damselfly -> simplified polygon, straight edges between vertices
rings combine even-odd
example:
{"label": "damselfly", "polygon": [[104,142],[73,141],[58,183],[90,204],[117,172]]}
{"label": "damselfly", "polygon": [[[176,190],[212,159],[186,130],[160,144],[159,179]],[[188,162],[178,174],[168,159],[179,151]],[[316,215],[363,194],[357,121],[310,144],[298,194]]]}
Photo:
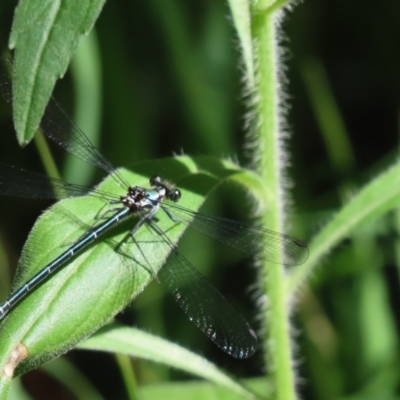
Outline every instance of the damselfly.
{"label": "damselfly", "polygon": [[[100,236],[127,218],[136,216],[137,220],[130,234],[134,242],[136,233],[145,223],[158,236],[159,240],[170,248],[170,255],[167,264],[159,271],[157,277],[166,283],[174,298],[192,322],[220,348],[234,357],[245,358],[253,355],[257,344],[256,334],[245,319],[228,302],[191,264],[177,249],[175,245],[154,217],[160,208],[175,223],[184,224],[193,229],[252,256],[260,257],[276,263],[287,265],[295,265],[303,263],[308,258],[308,248],[303,242],[283,234],[234,221],[194,212],[177,204],[181,196],[181,192],[167,181],[157,176],[150,179],[150,188],[131,186],[111,164],[91,143],[87,137],[69,118],[54,99],[50,100],[39,127],[44,134],[59,145],[79,158],[103,169],[113,177],[119,185],[126,188],[125,194],[120,196],[110,195],[102,192],[90,191],[94,196],[103,196],[120,205],[112,208],[113,214],[103,222],[97,224],[67,250],[46,266],[18,289],[0,306],[0,320],[34,288],[40,284]],[[55,199],[85,195],[91,190],[83,186],[71,184],[39,174],[0,163],[0,195]],[[6,59],[0,73],[0,93],[8,102],[12,102],[12,88],[9,72],[11,65]],[[137,242],[138,251],[142,251]]]}

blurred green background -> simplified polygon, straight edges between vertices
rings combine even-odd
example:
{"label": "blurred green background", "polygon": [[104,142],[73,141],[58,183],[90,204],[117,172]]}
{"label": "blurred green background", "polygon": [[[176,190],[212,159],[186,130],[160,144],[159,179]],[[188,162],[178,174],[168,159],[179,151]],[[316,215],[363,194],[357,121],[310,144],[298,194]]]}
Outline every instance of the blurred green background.
{"label": "blurred green background", "polygon": [[[219,0],[140,0],[134,1],[120,0],[107,2],[86,47],[88,77],[78,82],[83,66],[76,61],[74,68],[56,88],[56,97],[98,145],[104,155],[116,165],[126,165],[183,152],[192,155],[206,154],[238,159],[244,166],[249,160],[243,147],[246,106],[241,82],[240,59],[227,3]],[[286,144],[292,160],[287,172],[294,185],[290,193],[293,200],[294,223],[287,232],[306,241],[361,187],[398,158],[400,78],[400,3],[387,0],[376,3],[309,0],[295,7],[285,19],[282,38],[288,130],[291,135]],[[400,368],[399,361],[399,215],[392,214],[358,231],[332,253],[298,297],[298,307],[294,317],[297,367],[300,378],[299,391],[304,399],[393,399],[399,397]],[[162,289],[155,283],[119,318],[123,322],[135,325],[201,352],[234,374],[245,377],[263,374],[262,358],[256,355],[250,360],[236,361],[218,351],[193,328],[168,296],[160,303]],[[252,269],[219,250],[218,245],[201,245],[208,250],[199,252],[189,236],[183,243],[183,252],[192,255],[191,259],[249,319],[256,314],[248,288],[255,274]],[[24,241],[45,203],[2,198],[0,226],[0,294],[5,299]],[[112,356],[74,351],[67,356],[98,389],[105,398],[125,398],[121,377]],[[34,144],[23,150],[17,146],[8,107],[0,107],[0,160],[39,171],[43,169]],[[43,372],[34,371],[23,377],[24,384],[36,398],[46,398],[41,388],[52,398],[75,398]],[[139,383],[146,384],[170,379],[187,379],[183,374],[136,360],[134,366]],[[0,46],[6,49],[16,1],[0,3]],[[82,170],[77,174],[61,150],[53,151],[65,178],[74,182],[81,180]],[[222,195],[228,216],[242,218],[247,215],[239,207],[242,196],[236,201]],[[95,183],[101,175],[85,169],[87,185]],[[84,98],[80,91],[86,84],[89,98],[76,106],[75,96]],[[214,212],[221,208],[215,195],[207,206]],[[98,116],[90,107],[96,100],[99,108]]]}

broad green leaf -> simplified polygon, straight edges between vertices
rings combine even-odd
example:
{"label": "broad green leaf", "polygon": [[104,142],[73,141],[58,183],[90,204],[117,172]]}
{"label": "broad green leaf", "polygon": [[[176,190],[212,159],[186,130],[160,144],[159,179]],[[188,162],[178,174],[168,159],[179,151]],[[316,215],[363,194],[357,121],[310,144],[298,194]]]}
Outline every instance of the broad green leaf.
{"label": "broad green leaf", "polygon": [[[0,325],[0,336],[2,340],[0,364],[4,367],[13,351],[26,352],[26,359],[17,361],[16,375],[26,371],[71,349],[74,345],[94,332],[108,321],[142,291],[165,261],[170,251],[168,247],[154,241],[149,229],[142,227],[134,237],[146,255],[146,261],[135,244],[127,239],[128,233],[135,223],[132,219],[116,227],[104,238],[100,238],[70,261],[59,271],[33,292],[16,307]],[[14,285],[15,290],[64,251],[68,250],[69,245],[79,239],[93,222],[103,214],[109,205],[103,199],[87,196],[78,198],[62,200],[42,215],[35,225],[24,248]],[[200,207],[206,194],[223,179],[241,172],[234,165],[207,157],[199,158],[179,157],[135,165],[134,172],[121,169],[121,174],[133,185],[148,187],[148,177],[160,173],[177,184],[182,192],[181,205],[196,210]],[[159,225],[166,231],[175,244],[185,229],[182,225],[174,223],[160,211],[157,215]],[[118,186],[112,178],[108,177],[99,185],[98,189],[123,196],[125,189]],[[9,364],[9,378],[15,366]],[[115,251],[116,243],[125,243]]]}
{"label": "broad green leaf", "polygon": [[16,9],[13,27],[9,42],[10,48],[15,49],[15,66],[13,78],[14,117],[18,140],[23,145],[30,141],[39,123],[54,87],[56,80],[64,75],[70,60],[82,36],[87,34],[92,28],[104,4],[104,0],[71,0],[67,1],[55,0],[21,0]]}
{"label": "broad green leaf", "polygon": [[174,368],[179,369],[214,383],[222,387],[228,388],[232,394],[236,394],[238,398],[249,399],[255,399],[255,395],[223,372],[214,364],[202,357],[178,345],[137,329],[113,326],[104,328],[99,332],[79,345],[81,349],[106,351],[124,354],[145,359],[151,361],[164,364]]}

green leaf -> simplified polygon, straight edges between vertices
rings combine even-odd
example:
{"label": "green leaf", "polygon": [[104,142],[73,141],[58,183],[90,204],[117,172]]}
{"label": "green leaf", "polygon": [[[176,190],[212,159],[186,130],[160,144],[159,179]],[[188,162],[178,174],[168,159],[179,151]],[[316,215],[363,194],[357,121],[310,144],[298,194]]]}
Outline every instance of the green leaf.
{"label": "green leaf", "polygon": [[400,201],[400,163],[397,164],[365,186],[358,194],[353,197],[351,201],[342,208],[324,228],[315,237],[309,247],[310,252],[310,256],[307,262],[293,270],[290,277],[289,289],[290,293],[296,292],[300,286],[315,269],[323,257],[327,255],[335,246],[350,235],[354,229],[358,228],[361,224],[375,219],[380,217],[392,209],[398,208]]}
{"label": "green leaf", "polygon": [[[100,328],[142,291],[165,261],[170,251],[169,247],[154,241],[149,229],[142,227],[134,237],[146,255],[146,261],[134,243],[125,243],[115,252],[116,244],[123,242],[134,225],[134,220],[122,223],[108,234],[106,239],[101,238],[77,255],[60,270],[19,304],[1,324],[0,333],[2,340],[0,364],[4,368],[10,355],[16,350],[21,354],[27,353],[25,360],[16,360],[18,374],[33,368],[71,349],[74,345]],[[69,248],[70,244],[80,239],[89,226],[106,211],[109,205],[102,199],[87,196],[78,198],[62,200],[42,215],[35,225],[24,248],[15,280],[14,289],[18,288],[40,270]],[[148,187],[149,176],[161,173],[178,185],[182,193],[181,205],[197,211],[204,200],[205,195],[223,179],[242,172],[232,164],[208,157],[189,158],[180,157],[139,164],[134,167],[135,172],[120,170],[125,179],[133,185]],[[167,233],[175,244],[184,231],[183,224],[174,224],[164,213],[158,212],[157,219],[159,224]],[[100,190],[113,193],[119,196],[124,194],[125,189],[118,186],[112,178],[108,177],[98,186]],[[9,379],[15,366],[10,365]]]}
{"label": "green leaf", "polygon": [[105,351],[124,354],[145,359],[151,361],[164,364],[174,368],[179,369],[214,383],[222,387],[226,387],[239,398],[248,399],[255,399],[255,395],[223,372],[214,364],[182,347],[150,334],[137,329],[118,327],[113,326],[104,328],[99,332],[79,345],[79,348],[90,350]]}
{"label": "green leaf", "polygon": [[[203,400],[207,399],[232,400],[242,399],[243,397],[237,395],[230,390],[204,381],[176,381],[172,382],[158,383],[148,385],[144,385],[139,388],[140,400],[164,400],[166,397],[178,400],[180,399]],[[274,399],[273,392],[274,394],[273,386],[270,381],[262,377],[260,378],[253,378],[243,380],[246,385],[259,394],[259,399]]]}
{"label": "green leaf", "polygon": [[70,60],[82,36],[87,34],[92,28],[104,4],[104,0],[71,0],[67,1],[55,0],[21,0],[16,9],[14,22],[9,44],[10,48],[16,49],[13,82],[14,118],[19,142],[24,145],[31,140],[39,123],[54,87],[56,80],[64,75]]}
{"label": "green leaf", "polygon": [[[230,400],[234,400],[244,398],[237,395],[230,390],[204,381],[182,381],[178,382],[174,382],[158,383],[140,387],[139,392],[141,400],[164,400],[165,398],[169,398],[178,400],[181,399],[202,400],[207,399]],[[264,378],[253,378],[244,380],[245,384],[251,388],[254,392],[259,393],[261,399],[272,399],[275,397],[271,394],[274,393],[273,386],[270,381]]]}

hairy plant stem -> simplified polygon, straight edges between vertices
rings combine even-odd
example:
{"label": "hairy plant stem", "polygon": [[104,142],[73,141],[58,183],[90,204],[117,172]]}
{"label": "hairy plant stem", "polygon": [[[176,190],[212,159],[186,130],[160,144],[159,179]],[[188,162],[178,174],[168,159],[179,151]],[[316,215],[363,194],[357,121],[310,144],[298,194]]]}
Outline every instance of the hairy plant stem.
{"label": "hairy plant stem", "polygon": [[[270,13],[253,9],[252,22],[252,34],[253,38],[256,69],[256,84],[253,146],[255,150],[253,155],[255,164],[262,179],[265,183],[265,198],[267,209],[262,217],[262,225],[276,231],[283,231],[284,217],[283,179],[282,175],[284,155],[280,116],[281,96],[278,68],[279,64],[279,52],[277,34],[278,25],[276,13]],[[276,399],[285,400],[296,399],[295,380],[293,368],[291,349],[289,314],[285,293],[285,274],[282,266],[265,262],[260,269],[260,290],[268,296],[268,311],[264,308],[262,318],[265,335],[264,340],[266,345],[265,362],[273,375],[276,388]]]}

